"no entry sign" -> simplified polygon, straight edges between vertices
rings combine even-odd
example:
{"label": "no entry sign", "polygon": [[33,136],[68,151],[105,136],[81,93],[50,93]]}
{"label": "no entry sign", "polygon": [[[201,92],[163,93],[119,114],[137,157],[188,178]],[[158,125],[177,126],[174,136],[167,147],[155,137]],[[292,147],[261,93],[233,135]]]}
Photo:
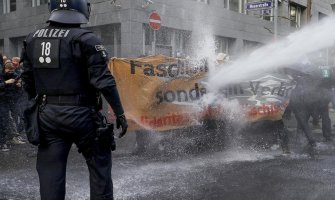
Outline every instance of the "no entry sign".
{"label": "no entry sign", "polygon": [[152,12],[150,15],[149,19],[149,23],[150,27],[154,30],[159,30],[161,27],[161,20],[160,15],[156,12]]}

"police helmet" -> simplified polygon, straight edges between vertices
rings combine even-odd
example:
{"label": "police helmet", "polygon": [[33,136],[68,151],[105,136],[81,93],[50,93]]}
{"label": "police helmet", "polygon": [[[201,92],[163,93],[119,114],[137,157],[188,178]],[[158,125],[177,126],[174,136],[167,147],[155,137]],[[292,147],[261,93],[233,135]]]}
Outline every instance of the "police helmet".
{"label": "police helmet", "polygon": [[49,3],[49,10],[51,14],[47,22],[56,22],[66,24],[83,24],[88,23],[90,14],[90,3],[86,0],[50,0]]}

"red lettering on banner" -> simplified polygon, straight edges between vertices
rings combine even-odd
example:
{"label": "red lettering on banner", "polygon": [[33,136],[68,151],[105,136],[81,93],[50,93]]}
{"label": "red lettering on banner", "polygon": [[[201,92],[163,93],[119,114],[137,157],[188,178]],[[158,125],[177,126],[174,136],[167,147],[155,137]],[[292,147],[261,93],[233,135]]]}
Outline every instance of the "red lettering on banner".
{"label": "red lettering on banner", "polygon": [[[248,114],[249,116],[264,115],[271,115],[276,114],[282,111],[281,106],[280,106],[276,104],[271,104],[269,105],[263,104],[260,106],[249,106],[247,105],[245,106]],[[286,108],[287,104],[284,104],[283,107],[283,111]]]}
{"label": "red lettering on banner", "polygon": [[194,116],[199,116],[197,117],[201,118],[199,114],[200,113],[169,113],[166,115],[158,117],[154,117],[142,116],[141,117],[140,121],[142,125],[147,126],[148,126],[151,128],[157,128],[169,126],[173,126],[190,125],[190,123],[194,118]]}

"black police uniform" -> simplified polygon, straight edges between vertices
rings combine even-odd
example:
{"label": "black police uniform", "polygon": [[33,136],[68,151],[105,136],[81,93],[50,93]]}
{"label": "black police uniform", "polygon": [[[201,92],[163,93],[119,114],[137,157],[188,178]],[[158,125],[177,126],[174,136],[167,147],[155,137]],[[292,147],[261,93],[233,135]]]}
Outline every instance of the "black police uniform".
{"label": "black police uniform", "polygon": [[101,92],[112,107],[116,117],[124,113],[114,79],[107,67],[108,56],[100,41],[94,34],[75,25],[60,24],[51,22],[49,26],[38,30],[28,35],[25,42],[24,63],[24,70],[22,76],[29,98],[33,98],[37,94],[42,97],[39,116],[40,136],[41,142],[39,146],[37,158],[37,169],[40,181],[40,191],[42,200],[47,199],[64,199],[65,193],[65,176],[67,159],[72,143],[75,143],[86,159],[90,175],[90,189],[91,199],[113,199],[113,189],[111,177],[111,149],[103,149],[95,138],[97,126],[94,119],[96,112],[95,107],[97,90]]}
{"label": "black police uniform", "polygon": [[290,105],[295,115],[297,121],[299,125],[304,132],[310,144],[313,146],[315,145],[315,139],[312,134],[312,131],[308,123],[309,119],[317,109],[320,114],[322,119],[322,129],[323,135],[326,141],[329,141],[331,138],[331,123],[329,115],[329,110],[328,105],[330,101],[330,89],[328,88],[328,84],[324,84],[322,79],[316,75],[318,71],[315,71],[311,74],[307,74],[297,77],[297,83],[296,87],[292,92],[290,100]]}

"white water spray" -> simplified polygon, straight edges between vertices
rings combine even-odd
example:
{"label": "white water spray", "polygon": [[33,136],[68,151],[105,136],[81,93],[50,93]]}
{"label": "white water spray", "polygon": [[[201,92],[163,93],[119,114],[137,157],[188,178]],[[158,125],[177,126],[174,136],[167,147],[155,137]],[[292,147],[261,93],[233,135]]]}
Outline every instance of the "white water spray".
{"label": "white water spray", "polygon": [[333,16],[325,19],[319,23],[311,25],[291,34],[285,38],[277,42],[269,44],[256,50],[248,55],[241,57],[231,64],[223,68],[212,76],[210,76],[209,83],[210,89],[214,92],[218,90],[219,88],[228,84],[241,82],[248,80],[252,76],[260,74],[266,71],[280,68],[301,61],[303,57],[309,54],[322,49],[333,46],[335,42],[335,17]]}

